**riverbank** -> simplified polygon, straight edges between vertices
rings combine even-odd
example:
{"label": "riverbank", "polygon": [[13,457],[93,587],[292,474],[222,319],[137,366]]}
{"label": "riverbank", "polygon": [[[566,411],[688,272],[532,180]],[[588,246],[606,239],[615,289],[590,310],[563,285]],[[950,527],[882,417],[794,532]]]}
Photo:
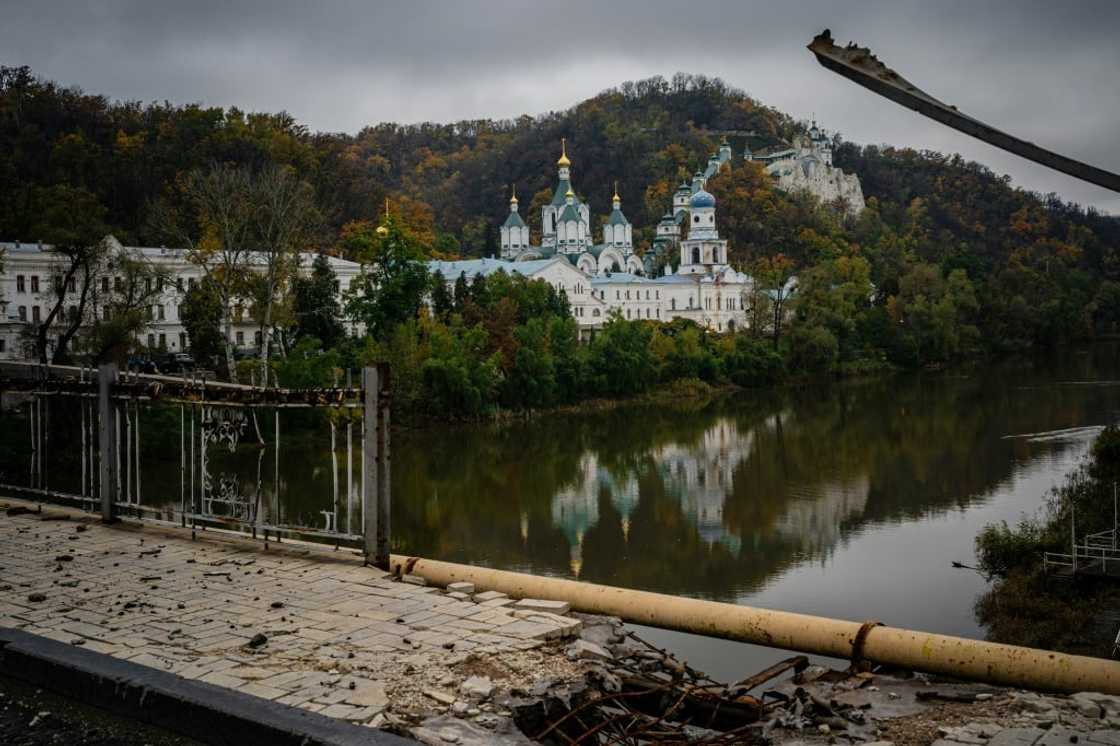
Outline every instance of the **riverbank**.
{"label": "riverbank", "polygon": [[1014,528],[1005,523],[987,526],[975,540],[979,571],[991,579],[991,588],[976,601],[976,615],[994,641],[1107,658],[1113,657],[1117,632],[1120,627],[1120,579],[1106,564],[1083,557],[1076,571],[1067,565],[1043,563],[1043,555],[1052,552],[1059,563],[1071,553],[1071,545],[1075,540],[1082,549],[1087,535],[1114,536],[1117,529],[1116,484],[1120,474],[1120,429],[1111,424],[1098,434],[1085,457],[1066,476],[1062,484],[1051,491],[1038,515],[1023,518]]}
{"label": "riverbank", "polygon": [[1103,658],[1112,658],[1117,634],[1120,629],[1120,590],[1116,580],[1089,578],[1057,578],[1044,574],[1040,568],[1016,569],[1005,577],[995,581],[992,588],[976,601],[977,620],[987,629],[989,639],[998,642]]}

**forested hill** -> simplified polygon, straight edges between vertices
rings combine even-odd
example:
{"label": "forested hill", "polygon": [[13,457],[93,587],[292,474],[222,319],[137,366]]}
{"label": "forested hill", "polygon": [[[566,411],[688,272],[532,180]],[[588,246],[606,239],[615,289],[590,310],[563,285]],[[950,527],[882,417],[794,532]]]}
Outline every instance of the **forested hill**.
{"label": "forested hill", "polygon": [[[324,218],[318,244],[335,251],[349,223],[378,220],[386,196],[429,252],[445,256],[495,254],[498,226],[507,212],[510,185],[516,185],[523,214],[535,228],[541,201],[552,194],[560,137],[567,137],[575,187],[598,217],[607,213],[615,179],[640,246],[647,245],[676,185],[704,163],[726,132],[736,154],[736,168],[713,179],[709,188],[718,197],[720,228],[731,242],[731,260],[744,267],[780,253],[801,274],[824,263],[858,258],[895,322],[916,314],[935,324],[973,329],[958,344],[980,335],[997,348],[1065,340],[1113,328],[1120,311],[1120,221],[1023,191],[981,165],[937,154],[836,142],[836,164],[860,175],[869,208],[855,221],[805,196],[779,194],[759,168],[738,161],[745,144],[755,149],[787,141],[805,126],[716,79],[686,75],[621,84],[567,110],[533,117],[420,125],[374,124],[355,135],[311,132],[287,114],[250,113],[203,106],[118,102],[40,79],[26,68],[0,68],[0,239],[50,240],[56,216],[76,208],[104,211],[104,222],[124,243],[159,243],[147,214],[155,197],[174,194],[174,182],[192,169],[219,162],[249,165],[288,164],[313,186]],[[977,305],[967,318],[938,319],[939,303],[951,295],[970,309],[948,278],[961,269]],[[943,289],[924,295],[930,276],[945,280]],[[853,330],[833,329],[841,339]]]}
{"label": "forested hill", "polygon": [[[322,241],[329,246],[347,221],[378,219],[385,196],[407,198],[403,209],[411,221],[462,240],[464,254],[480,255],[497,244],[493,226],[506,218],[511,185],[516,185],[526,216],[533,194],[553,189],[561,137],[567,137],[576,190],[600,213],[609,213],[612,184],[617,179],[627,213],[637,226],[652,226],[668,207],[666,191],[705,163],[720,139],[709,130],[757,131],[756,146],[794,133],[793,121],[717,80],[687,75],[622,84],[566,111],[510,120],[479,120],[440,124],[374,124],[353,135],[311,132],[287,114],[263,114],[192,105],[122,103],[35,78],[25,67],[0,71],[0,147],[4,157],[0,185],[6,197],[0,235],[30,236],[39,188],[63,182],[90,190],[106,205],[109,222],[129,241],[144,241],[146,203],[185,170],[216,161],[255,165],[277,162],[293,165],[315,186],[328,218]],[[647,210],[647,187],[658,193]],[[739,152],[748,138],[734,137]]]}

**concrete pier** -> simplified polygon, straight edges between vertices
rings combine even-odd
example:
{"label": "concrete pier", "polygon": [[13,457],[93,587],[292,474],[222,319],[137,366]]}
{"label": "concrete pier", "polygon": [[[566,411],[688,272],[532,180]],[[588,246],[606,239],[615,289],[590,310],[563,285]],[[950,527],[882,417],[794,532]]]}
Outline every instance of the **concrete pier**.
{"label": "concrete pier", "polygon": [[[579,632],[577,620],[513,610],[509,599],[482,598],[398,580],[365,565],[359,552],[292,542],[268,544],[214,531],[200,532],[195,542],[186,531],[145,524],[104,525],[81,511],[46,506],[43,512],[0,517],[0,627],[15,628],[161,670],[361,724],[383,725],[394,717],[446,708],[461,697],[461,684],[473,675],[489,675],[497,690],[530,686],[546,679],[580,678],[583,664],[564,657],[563,638]],[[0,510],[36,508],[35,504],[0,497]],[[482,701],[470,705],[485,712],[498,709]]]}

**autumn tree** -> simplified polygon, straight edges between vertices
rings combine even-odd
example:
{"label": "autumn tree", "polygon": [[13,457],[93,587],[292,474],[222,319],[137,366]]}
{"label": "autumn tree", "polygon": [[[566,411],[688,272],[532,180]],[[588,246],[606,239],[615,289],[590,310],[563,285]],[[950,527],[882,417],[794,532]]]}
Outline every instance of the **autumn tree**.
{"label": "autumn tree", "polygon": [[767,295],[771,312],[771,333],[774,349],[778,348],[787,311],[786,306],[797,285],[794,281],[796,264],[781,252],[773,256],[760,258],[754,263],[751,273],[757,288]]}
{"label": "autumn tree", "polygon": [[113,239],[109,239],[110,251],[105,257],[104,270],[96,290],[96,306],[101,307],[101,316],[93,320],[89,333],[88,347],[94,359],[123,361],[134,343],[136,336],[147,324],[155,319],[155,310],[160,304],[163,292],[170,282],[170,273],[166,267],[152,261],[140,251],[123,248]]}
{"label": "autumn tree", "polygon": [[[107,227],[104,221],[105,209],[96,196],[84,188],[60,184],[36,190],[35,201],[39,221],[36,232],[48,242],[50,254],[57,258],[54,273],[39,297],[46,302],[46,313],[34,331],[34,346],[40,363],[69,363],[71,342],[83,325],[88,323],[92,296],[96,290],[96,285],[105,272],[112,246],[106,235]],[[52,354],[48,348],[52,336],[56,342]]]}
{"label": "autumn tree", "polygon": [[270,167],[250,178],[250,207],[253,223],[252,241],[256,249],[253,265],[258,287],[257,313],[260,335],[260,380],[265,384],[268,380],[268,364],[271,348],[275,308],[282,290],[288,285],[299,270],[300,253],[310,242],[319,217],[311,186],[300,179],[291,168]]}
{"label": "autumn tree", "polygon": [[233,351],[233,332],[234,308],[242,301],[247,289],[247,277],[253,257],[254,239],[253,233],[256,223],[253,176],[249,169],[216,164],[208,169],[196,169],[184,176],[177,185],[177,200],[166,199],[158,204],[153,212],[156,228],[171,237],[186,248],[188,260],[200,268],[221,302],[226,369],[230,379],[236,382],[237,374]]}

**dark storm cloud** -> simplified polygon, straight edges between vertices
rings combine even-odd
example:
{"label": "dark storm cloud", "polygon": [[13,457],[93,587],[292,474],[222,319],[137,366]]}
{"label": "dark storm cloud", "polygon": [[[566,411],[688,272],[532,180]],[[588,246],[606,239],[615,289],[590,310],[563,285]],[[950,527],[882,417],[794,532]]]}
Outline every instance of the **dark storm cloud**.
{"label": "dark storm cloud", "polygon": [[0,62],[29,65],[44,76],[118,98],[231,105],[254,110],[286,110],[316,129],[354,132],[368,123],[514,116],[564,108],[624,80],[685,71],[716,76],[799,118],[816,118],[856,142],[882,142],[961,153],[1009,174],[1021,185],[1120,213],[1120,197],[985,146],[877,97],[820,67],[804,45],[826,26],[840,43],[851,39],[872,47],[886,62],[936,96],[981,119],[1036,143],[1111,170],[1119,170],[1120,74],[1120,2],[758,2],[598,2],[532,3],[513,0],[373,2],[33,2],[22,0],[0,8]]}

